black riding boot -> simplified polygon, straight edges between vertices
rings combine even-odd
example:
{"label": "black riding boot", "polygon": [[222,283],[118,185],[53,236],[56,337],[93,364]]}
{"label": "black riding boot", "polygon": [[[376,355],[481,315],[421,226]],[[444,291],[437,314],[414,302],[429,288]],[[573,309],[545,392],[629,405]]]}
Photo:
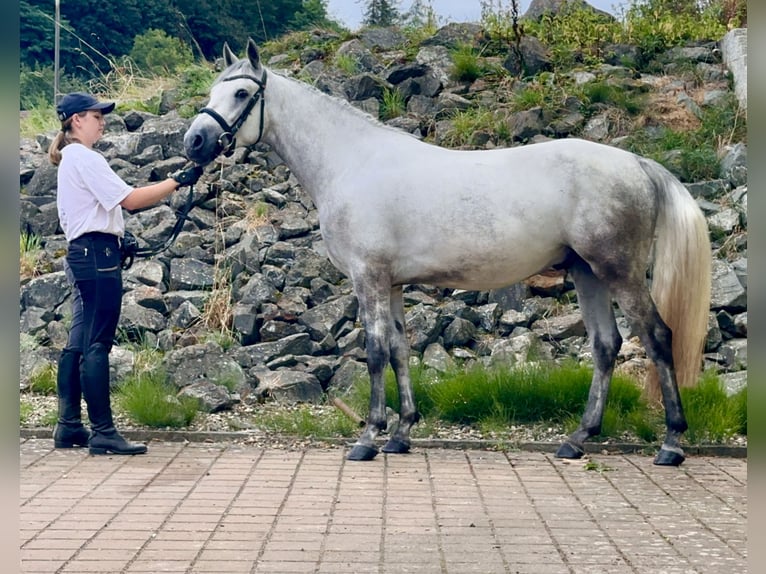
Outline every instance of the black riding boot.
{"label": "black riding boot", "polygon": [[71,448],[88,446],[90,434],[82,424],[81,413],[80,361],[82,353],[65,348],[61,353],[58,363],[57,380],[58,408],[58,421],[53,430],[54,448]]}
{"label": "black riding boot", "polygon": [[115,429],[113,422],[110,399],[108,351],[104,345],[97,343],[91,346],[84,355],[82,365],[82,382],[90,420],[92,432],[89,443],[89,452],[94,455],[103,454],[133,455],[147,453],[147,448],[145,444],[128,442]]}

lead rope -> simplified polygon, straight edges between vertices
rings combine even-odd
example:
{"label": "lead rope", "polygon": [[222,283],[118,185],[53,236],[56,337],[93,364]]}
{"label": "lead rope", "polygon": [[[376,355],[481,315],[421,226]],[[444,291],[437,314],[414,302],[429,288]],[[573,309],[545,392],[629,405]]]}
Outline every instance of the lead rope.
{"label": "lead rope", "polygon": [[121,266],[123,270],[128,270],[132,265],[136,257],[143,258],[151,257],[164,251],[172,245],[180,233],[185,223],[189,219],[188,215],[190,211],[194,206],[193,199],[193,185],[190,184],[186,200],[182,208],[176,212],[176,221],[171,233],[165,241],[157,244],[143,247],[139,247],[136,237],[130,232],[126,230],[121,242]]}

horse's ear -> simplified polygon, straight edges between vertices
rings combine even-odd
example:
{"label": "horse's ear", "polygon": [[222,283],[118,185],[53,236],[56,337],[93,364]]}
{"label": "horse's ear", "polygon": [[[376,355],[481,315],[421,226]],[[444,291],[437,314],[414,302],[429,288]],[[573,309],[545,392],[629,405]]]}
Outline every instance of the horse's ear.
{"label": "horse's ear", "polygon": [[247,56],[249,60],[251,65],[254,69],[258,69],[260,65],[260,57],[259,52],[255,41],[249,37],[247,47]]}
{"label": "horse's ear", "polygon": [[227,42],[224,42],[223,49],[223,56],[225,67],[228,67],[239,60],[237,57],[232,51],[229,46]]}

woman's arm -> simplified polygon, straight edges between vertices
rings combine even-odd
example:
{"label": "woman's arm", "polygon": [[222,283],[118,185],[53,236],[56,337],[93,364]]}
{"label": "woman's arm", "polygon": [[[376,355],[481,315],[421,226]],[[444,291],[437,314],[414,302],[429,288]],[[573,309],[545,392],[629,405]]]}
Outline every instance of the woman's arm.
{"label": "woman's arm", "polygon": [[169,195],[179,187],[179,183],[171,177],[157,183],[135,189],[123,199],[120,205],[128,211],[133,211],[152,206],[156,204]]}

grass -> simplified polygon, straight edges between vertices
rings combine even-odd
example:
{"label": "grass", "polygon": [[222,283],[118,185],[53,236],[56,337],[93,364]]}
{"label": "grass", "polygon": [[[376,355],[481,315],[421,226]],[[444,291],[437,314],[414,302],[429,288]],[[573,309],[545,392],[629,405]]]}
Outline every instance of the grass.
{"label": "grass", "polygon": [[43,395],[55,395],[57,391],[57,367],[50,363],[35,370],[30,377],[28,388],[30,392]]}
{"label": "grass", "polygon": [[703,109],[699,127],[685,131],[662,127],[658,136],[650,136],[646,130],[639,130],[629,137],[628,148],[632,152],[654,159],[663,164],[680,177],[681,181],[692,182],[718,178],[720,174],[720,162],[717,150],[733,141],[746,141],[747,128],[743,113],[732,94],[719,105]]}
{"label": "grass", "polygon": [[354,436],[359,430],[355,423],[342,413],[336,410],[329,411],[322,415],[318,415],[316,410],[302,403],[294,408],[273,412],[266,412],[258,417],[258,426],[268,431],[306,438],[323,438],[336,436],[347,437]]}
{"label": "grass", "polygon": [[20,120],[20,137],[27,138],[33,139],[40,134],[54,132],[60,128],[60,124],[52,105],[43,102],[39,102],[26,111]]}
{"label": "grass", "polygon": [[507,138],[509,134],[505,123],[497,118],[493,111],[482,107],[473,107],[465,110],[456,112],[452,118],[452,124],[450,130],[445,136],[444,145],[455,147],[463,146],[470,144],[474,135],[478,131],[485,131],[495,135],[500,139]]}
{"label": "grass", "polygon": [[599,103],[611,105],[625,110],[629,114],[634,115],[640,112],[643,108],[643,104],[640,97],[624,88],[601,81],[587,83],[583,87],[583,94],[590,104],[594,104]]}
{"label": "grass", "polygon": [[466,82],[472,82],[483,76],[485,72],[478,56],[470,45],[461,45],[452,51],[451,57],[453,65],[451,73],[452,78],[457,81]]}
{"label": "grass", "polygon": [[119,387],[115,395],[115,402],[124,411],[127,416],[137,423],[148,427],[159,428],[180,428],[188,426],[193,420],[198,410],[198,401],[190,397],[179,397],[175,388],[166,381],[164,372],[158,370],[153,373],[132,377]]}
{"label": "grass", "polygon": [[730,398],[726,394],[717,376],[707,371],[701,378],[697,387],[681,389],[682,402],[689,426],[686,437],[689,442],[694,444],[705,443],[721,443],[737,434],[747,434],[747,393],[746,389]]}
{"label": "grass", "polygon": [[406,110],[406,105],[404,97],[399,90],[385,88],[383,94],[383,99],[380,108],[379,115],[381,120],[385,121],[403,115]]}
{"label": "grass", "polygon": [[335,66],[345,74],[348,75],[353,75],[357,73],[359,69],[359,65],[356,59],[351,54],[336,54],[334,61]]}
{"label": "grass", "polygon": [[38,235],[22,231],[20,234],[20,278],[25,279],[35,277],[45,272],[42,262],[44,251],[42,245],[42,239]]}
{"label": "grass", "polygon": [[[519,366],[496,365],[489,368],[479,366],[460,368],[440,376],[422,368],[411,368],[413,387],[419,411],[426,421],[465,425],[500,434],[511,425],[548,423],[562,426],[567,433],[573,432],[578,425],[586,404],[593,369],[586,365],[567,362],[561,365],[542,363]],[[747,435],[747,394],[727,397],[716,374],[706,373],[697,388],[682,390],[682,398],[689,424],[686,440],[689,444],[719,443],[738,434]],[[640,384],[628,376],[616,374],[612,381],[599,439],[640,440],[651,444],[664,435],[664,414],[661,408],[646,402]],[[369,385],[366,380],[357,382],[349,391],[346,402],[364,418],[368,409]],[[393,373],[389,368],[386,372],[386,401],[388,407],[398,411],[398,396]]]}
{"label": "grass", "polygon": [[34,407],[31,403],[26,403],[22,401],[19,407],[20,421],[20,425],[25,425],[34,411]]}

